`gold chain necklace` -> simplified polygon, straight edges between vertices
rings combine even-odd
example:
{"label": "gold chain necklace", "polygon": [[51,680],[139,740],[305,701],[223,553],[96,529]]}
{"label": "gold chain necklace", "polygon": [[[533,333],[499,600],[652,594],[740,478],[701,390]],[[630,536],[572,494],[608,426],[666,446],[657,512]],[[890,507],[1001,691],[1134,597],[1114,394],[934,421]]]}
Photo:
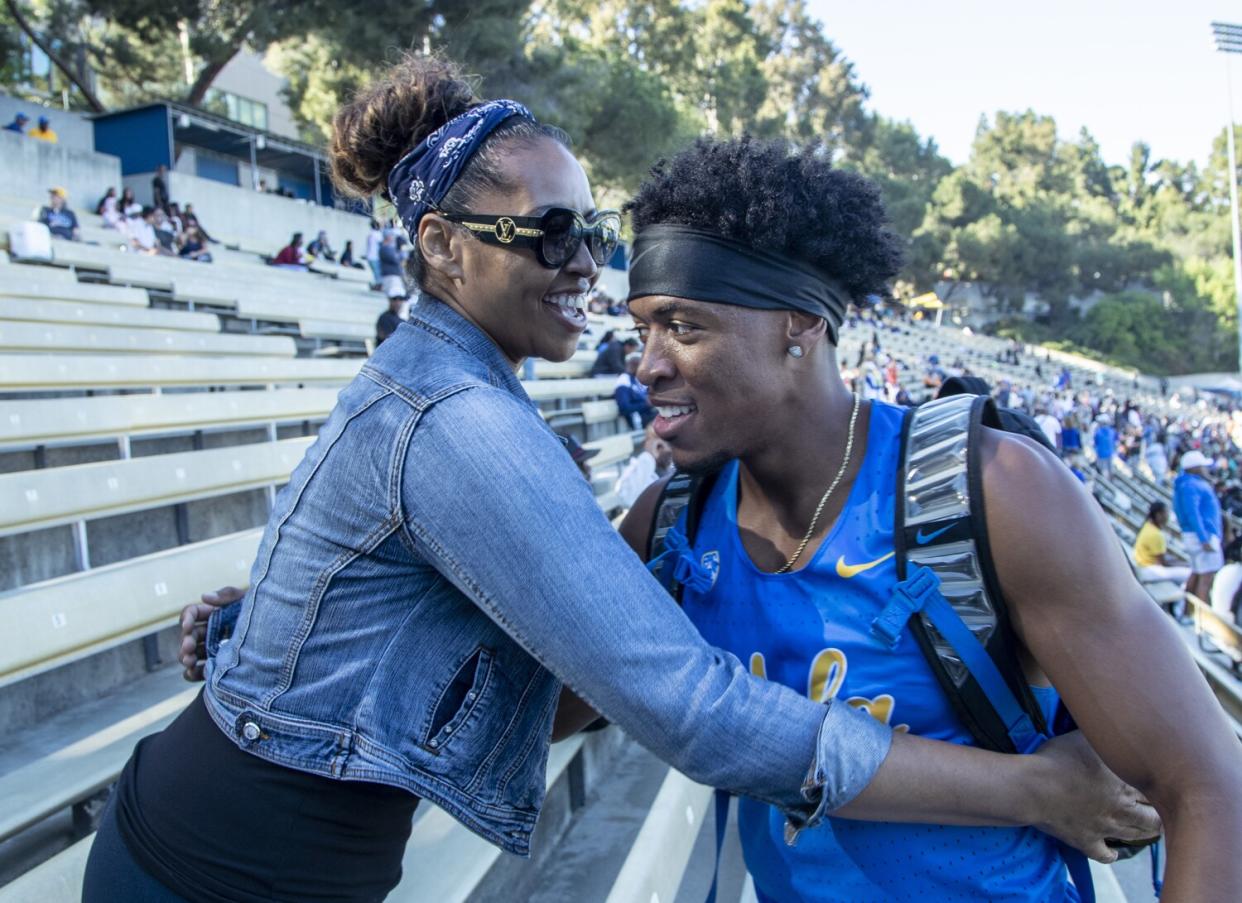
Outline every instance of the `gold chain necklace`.
{"label": "gold chain necklace", "polygon": [[860,408],[861,397],[855,394],[848,430],[845,452],[838,472],[819,502],[807,531],[793,555],[775,574],[783,574],[789,572],[803,554],[811,539],[827,501],[844,477],[852,457],[856,423]]}

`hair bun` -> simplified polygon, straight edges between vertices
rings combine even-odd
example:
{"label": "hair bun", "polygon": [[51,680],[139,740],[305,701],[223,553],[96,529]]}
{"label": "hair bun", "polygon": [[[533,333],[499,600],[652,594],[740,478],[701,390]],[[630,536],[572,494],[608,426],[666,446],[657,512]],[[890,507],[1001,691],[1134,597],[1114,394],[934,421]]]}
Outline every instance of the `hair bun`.
{"label": "hair bun", "polygon": [[440,56],[407,54],[378,81],[360,92],[335,115],[329,153],[333,182],[343,194],[368,198],[385,191],[388,174],[398,161],[430,133],[479,102],[472,86],[462,75],[456,64]]}

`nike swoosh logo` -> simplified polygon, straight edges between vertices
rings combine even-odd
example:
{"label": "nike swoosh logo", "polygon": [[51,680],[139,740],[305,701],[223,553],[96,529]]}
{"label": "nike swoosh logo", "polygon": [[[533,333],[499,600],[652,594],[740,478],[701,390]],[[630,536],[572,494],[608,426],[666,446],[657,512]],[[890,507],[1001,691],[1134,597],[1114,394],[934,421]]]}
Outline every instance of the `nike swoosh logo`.
{"label": "nike swoosh logo", "polygon": [[916,535],[916,543],[919,545],[925,545],[952,528],[954,523],[925,535],[921,527]]}
{"label": "nike swoosh logo", "polygon": [[850,579],[863,572],[875,567],[894,556],[895,552],[889,552],[889,553],[873,561],[861,564],[853,565],[846,564],[845,557],[841,556],[838,560],[836,570],[839,576],[845,579]]}

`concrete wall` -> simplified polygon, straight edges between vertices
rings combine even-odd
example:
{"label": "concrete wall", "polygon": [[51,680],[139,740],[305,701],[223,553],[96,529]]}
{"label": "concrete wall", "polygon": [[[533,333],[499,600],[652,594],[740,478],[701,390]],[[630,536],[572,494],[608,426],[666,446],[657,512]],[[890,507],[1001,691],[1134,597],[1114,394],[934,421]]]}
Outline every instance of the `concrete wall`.
{"label": "concrete wall", "polygon": [[282,93],[288,81],[267,67],[264,58],[248,50],[238,53],[213,81],[213,87],[266,105],[268,112],[268,131],[294,139],[299,138],[297,126]]}
{"label": "concrete wall", "polygon": [[40,116],[48,116],[51,127],[58,135],[58,145],[77,150],[94,151],[93,123],[82,114],[61,109],[47,107],[0,92],[0,125],[6,125],[13,120],[17,112],[24,112],[32,120],[27,124],[28,129],[36,125]]}
{"label": "concrete wall", "polygon": [[[179,172],[172,172],[169,178],[170,199],[181,204],[192,203],[199,220],[213,237],[236,238],[274,254],[283,246],[293,232],[303,232],[307,244],[321,228],[327,231],[332,247],[340,252],[346,240],[353,240],[356,255],[363,253],[369,222],[368,218],[305,202],[231,186]],[[150,202],[152,173],[126,176],[125,184],[133,186],[137,197],[144,202]]]}
{"label": "concrete wall", "polygon": [[0,130],[0,195],[4,195],[41,201],[45,199],[47,189],[53,186],[63,186],[70,192],[70,206],[80,211],[93,211],[95,205],[108,187],[118,187],[121,183],[120,162],[116,157],[71,147],[65,144],[52,145],[5,131]]}

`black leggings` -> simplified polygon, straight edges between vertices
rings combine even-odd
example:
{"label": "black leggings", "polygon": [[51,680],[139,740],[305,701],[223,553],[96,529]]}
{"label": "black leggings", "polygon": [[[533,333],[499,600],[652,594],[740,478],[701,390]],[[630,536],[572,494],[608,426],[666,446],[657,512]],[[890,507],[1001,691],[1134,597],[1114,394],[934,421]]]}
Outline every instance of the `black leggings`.
{"label": "black leggings", "polygon": [[122,900],[128,903],[190,903],[185,898],[170,890],[141,868],[130,853],[121,836],[115,816],[116,800],[115,793],[106,808],[90,851],[85,870],[81,903],[115,903]]}

